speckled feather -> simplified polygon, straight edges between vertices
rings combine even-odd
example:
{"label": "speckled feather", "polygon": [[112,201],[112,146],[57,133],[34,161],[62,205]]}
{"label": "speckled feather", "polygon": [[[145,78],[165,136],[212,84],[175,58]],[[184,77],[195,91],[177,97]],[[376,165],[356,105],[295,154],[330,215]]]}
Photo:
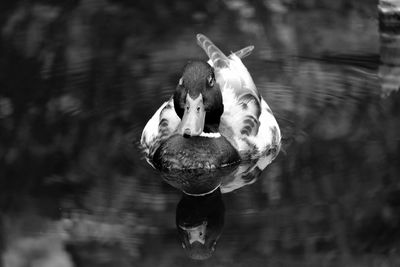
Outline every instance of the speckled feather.
{"label": "speckled feather", "polygon": [[250,46],[231,54],[228,58],[206,36],[199,34],[197,36],[198,43],[209,57],[208,63],[215,68],[215,72],[216,80],[222,91],[224,107],[224,112],[221,118],[220,129],[220,133],[228,139],[240,153],[242,159],[254,159],[265,155],[271,147],[276,148],[279,152],[281,135],[278,125],[268,105],[259,93],[255,85],[249,72],[242,62],[240,58],[249,55],[254,47]]}
{"label": "speckled feather", "polygon": [[[199,46],[205,51],[209,58],[208,62],[214,69],[216,81],[219,85],[222,95],[224,108],[219,127],[219,135],[201,135],[205,138],[213,138],[221,136],[231,144],[242,160],[255,159],[269,154],[273,151],[277,153],[280,149],[281,135],[278,124],[270,108],[258,91],[249,72],[240,59],[250,54],[254,47],[249,46],[227,56],[206,37],[198,33],[197,38]],[[172,98],[161,106],[149,121],[145,127],[142,134],[141,143],[148,158],[152,158],[159,149],[160,145],[171,147],[172,143],[168,144],[163,144],[164,140],[170,140],[175,133],[180,121],[180,119],[174,111],[174,104]],[[176,161],[185,162],[185,157],[192,157],[190,156],[181,154]],[[207,146],[214,144],[210,142],[203,147],[205,147],[203,152],[208,150]],[[197,163],[184,163],[188,166]],[[177,152],[176,148],[171,150]],[[177,166],[181,163],[176,162]]]}

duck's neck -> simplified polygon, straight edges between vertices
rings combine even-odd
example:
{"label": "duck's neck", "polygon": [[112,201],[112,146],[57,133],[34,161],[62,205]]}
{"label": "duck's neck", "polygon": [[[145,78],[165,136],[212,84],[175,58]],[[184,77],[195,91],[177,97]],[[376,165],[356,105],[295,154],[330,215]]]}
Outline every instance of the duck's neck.
{"label": "duck's neck", "polygon": [[219,128],[221,116],[223,112],[223,108],[220,109],[212,111],[214,112],[206,113],[204,129],[202,130],[206,133],[217,133],[219,132]]}
{"label": "duck's neck", "polygon": [[204,126],[204,130],[202,130],[206,133],[218,133],[219,131],[219,123],[214,123],[212,124],[207,124]]}

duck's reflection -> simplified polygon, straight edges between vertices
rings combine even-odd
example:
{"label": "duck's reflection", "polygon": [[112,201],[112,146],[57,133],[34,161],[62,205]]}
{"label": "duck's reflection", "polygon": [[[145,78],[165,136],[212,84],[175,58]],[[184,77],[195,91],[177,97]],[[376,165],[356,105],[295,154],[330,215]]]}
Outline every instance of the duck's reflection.
{"label": "duck's reflection", "polygon": [[189,257],[193,259],[203,260],[209,258],[215,250],[217,242],[221,234],[224,223],[224,214],[225,210],[223,201],[222,201],[220,188],[219,188],[211,193],[203,196],[191,196],[184,193],[177,206],[176,213],[176,224],[182,246]]}
{"label": "duck's reflection", "polygon": [[237,165],[226,168],[214,170],[208,170],[184,171],[163,173],[164,180],[173,186],[181,190],[183,194],[181,199],[177,206],[176,213],[176,225],[183,248],[188,256],[193,259],[202,260],[211,257],[216,248],[217,242],[222,232],[224,221],[224,214],[225,210],[222,198],[222,194],[231,192],[244,186],[254,183],[266,167],[274,158],[276,154],[272,153],[267,156],[252,162],[243,162]]}

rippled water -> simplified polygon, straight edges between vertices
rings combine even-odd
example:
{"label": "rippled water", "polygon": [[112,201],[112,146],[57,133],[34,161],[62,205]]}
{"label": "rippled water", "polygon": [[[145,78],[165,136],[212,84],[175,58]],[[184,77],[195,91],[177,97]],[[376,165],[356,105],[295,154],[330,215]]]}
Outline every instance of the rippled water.
{"label": "rippled water", "polygon": [[[383,64],[380,60],[380,38],[374,3],[351,1],[352,5],[307,2],[288,5],[252,5],[245,1],[226,1],[216,5],[212,0],[186,6],[184,1],[172,7],[157,2],[153,5],[142,2],[130,5],[122,2],[83,1],[68,5],[56,5],[34,2],[4,5],[1,15],[2,38],[0,56],[0,191],[1,225],[0,246],[4,266],[111,266],[398,266],[400,243],[400,113],[398,92],[381,99],[382,82],[378,74]],[[161,176],[146,163],[137,146],[144,124],[174,90],[183,66],[189,58],[206,58],[194,40],[197,32],[203,32],[225,51],[235,51],[252,43],[256,48],[252,55],[244,60],[260,91],[274,112],[283,133],[283,150],[271,165],[234,188],[215,192],[215,198],[192,200],[162,180]],[[182,233],[178,233],[176,223],[207,218],[215,224],[211,234],[219,237],[214,254],[207,261],[195,261],[189,258],[182,247]]]}

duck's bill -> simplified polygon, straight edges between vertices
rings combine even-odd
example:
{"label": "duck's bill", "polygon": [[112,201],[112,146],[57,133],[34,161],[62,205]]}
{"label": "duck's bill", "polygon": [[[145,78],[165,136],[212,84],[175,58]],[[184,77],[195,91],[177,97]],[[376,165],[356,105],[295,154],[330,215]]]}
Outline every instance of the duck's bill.
{"label": "duck's bill", "polygon": [[178,127],[178,133],[186,137],[199,136],[203,132],[206,112],[205,111],[202,95],[200,93],[197,98],[193,99],[189,94],[187,94],[184,112],[181,122]]}

